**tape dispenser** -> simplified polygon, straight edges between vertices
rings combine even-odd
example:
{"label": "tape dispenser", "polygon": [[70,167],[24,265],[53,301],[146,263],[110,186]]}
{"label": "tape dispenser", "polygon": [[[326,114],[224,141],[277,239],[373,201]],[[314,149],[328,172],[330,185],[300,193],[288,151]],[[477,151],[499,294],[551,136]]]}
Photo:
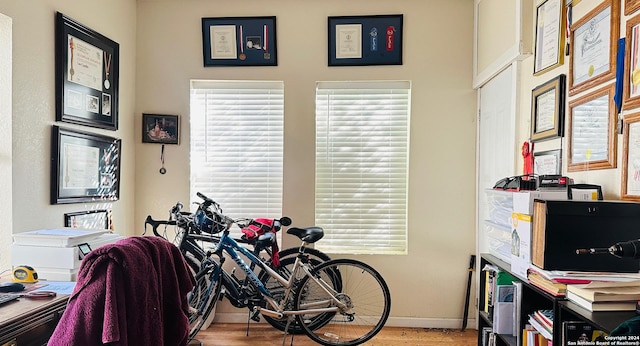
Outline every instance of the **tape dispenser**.
{"label": "tape dispenser", "polygon": [[30,283],[34,283],[38,281],[38,275],[34,268],[26,265],[20,265],[13,269],[12,282]]}

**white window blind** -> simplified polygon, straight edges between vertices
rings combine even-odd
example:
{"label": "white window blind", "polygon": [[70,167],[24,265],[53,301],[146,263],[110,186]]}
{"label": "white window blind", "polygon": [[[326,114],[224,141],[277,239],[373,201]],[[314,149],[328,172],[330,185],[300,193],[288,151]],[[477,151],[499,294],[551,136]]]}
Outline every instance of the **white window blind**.
{"label": "white window blind", "polygon": [[316,225],[324,227],[325,237],[315,245],[323,251],[330,253],[365,254],[405,254],[407,250],[407,202],[410,102],[410,81],[370,81],[366,82],[318,82],[316,92],[316,159],[315,204]]}
{"label": "white window blind", "polygon": [[252,218],[262,217],[277,218],[282,217],[283,150],[284,86],[282,81],[198,81],[191,81],[190,145],[190,194],[193,202],[201,202],[195,192],[201,192],[219,203],[226,215],[235,218],[243,217]]}

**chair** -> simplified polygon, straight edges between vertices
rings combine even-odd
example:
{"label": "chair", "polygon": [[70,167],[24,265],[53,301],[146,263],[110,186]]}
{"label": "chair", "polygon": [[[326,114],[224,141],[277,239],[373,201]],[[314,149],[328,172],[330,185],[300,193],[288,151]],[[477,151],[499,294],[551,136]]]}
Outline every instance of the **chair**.
{"label": "chair", "polygon": [[175,246],[163,238],[138,236],[123,239],[115,243],[106,245],[91,251],[83,260],[79,270],[77,283],[66,308],[48,344],[52,346],[85,345],[172,345],[187,345],[189,333],[187,293],[193,288],[195,281],[180,252]]}

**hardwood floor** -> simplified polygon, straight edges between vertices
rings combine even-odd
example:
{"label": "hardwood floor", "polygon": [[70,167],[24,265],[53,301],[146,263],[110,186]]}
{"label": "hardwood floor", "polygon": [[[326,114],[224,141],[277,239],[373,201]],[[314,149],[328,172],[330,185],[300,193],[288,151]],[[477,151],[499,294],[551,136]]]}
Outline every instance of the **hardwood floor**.
{"label": "hardwood floor", "polygon": [[[385,327],[376,337],[362,345],[373,346],[387,346],[408,345],[412,346],[433,345],[472,346],[477,345],[477,330],[468,328],[463,332],[458,329],[437,329],[415,328]],[[240,324],[214,323],[206,330],[200,332],[196,338],[205,346],[244,346],[283,345],[283,333],[264,323],[251,323],[248,337],[246,333],[246,324]],[[317,344],[304,335],[294,335],[293,346],[316,346]],[[290,336],[288,336],[285,345],[292,345]],[[189,345],[197,345],[196,342]]]}

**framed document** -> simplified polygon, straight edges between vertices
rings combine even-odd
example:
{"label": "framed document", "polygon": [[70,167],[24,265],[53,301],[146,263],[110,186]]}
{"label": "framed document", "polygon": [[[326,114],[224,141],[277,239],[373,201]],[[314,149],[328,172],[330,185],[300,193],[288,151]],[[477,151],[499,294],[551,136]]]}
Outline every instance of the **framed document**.
{"label": "framed document", "polygon": [[615,83],[578,98],[569,103],[569,113],[568,164],[566,169],[570,172],[603,169],[616,168],[617,138],[615,130],[617,114],[614,102]]}
{"label": "framed document", "polygon": [[625,115],[624,121],[623,136],[622,180],[621,199],[626,200],[640,201],[640,113]]}
{"label": "framed document", "polygon": [[205,67],[214,66],[277,66],[276,16],[267,16],[265,17],[230,17],[202,18],[203,59]]}
{"label": "framed document", "polygon": [[402,65],[403,33],[403,14],[395,15],[351,16],[328,17],[328,65],[333,66]]}
{"label": "framed document", "polygon": [[64,213],[65,223],[65,227],[77,228],[86,229],[110,229],[110,216],[111,210],[91,210],[78,212],[68,213]]}
{"label": "framed document", "polygon": [[565,34],[564,30],[565,24],[565,7],[562,0],[546,0],[537,6],[536,23],[536,30],[534,70],[534,75],[539,75],[548,71],[564,63],[564,55],[562,49],[564,45]]}
{"label": "framed document", "polygon": [[531,141],[535,142],[537,141],[555,138],[563,136],[564,129],[565,99],[565,84],[566,77],[562,74],[537,87],[532,91],[531,120]]}
{"label": "framed document", "polygon": [[71,123],[112,130],[118,130],[119,53],[119,44],[73,20],[58,11],[56,16],[55,51],[56,91],[56,120]]}
{"label": "framed document", "polygon": [[640,14],[630,19],[626,22],[626,40],[624,73],[623,94],[623,108],[626,109],[634,108],[640,106],[640,50],[639,46],[640,32]]}
{"label": "framed document", "polygon": [[629,15],[636,11],[640,8],[640,0],[625,0],[624,3],[625,5],[624,10],[624,14],[628,16]]}
{"label": "framed document", "polygon": [[571,26],[570,59],[568,88],[571,95],[581,92],[613,78],[615,76],[617,43],[619,36],[620,17],[619,0],[606,0],[578,21]]}
{"label": "framed document", "polygon": [[120,166],[121,140],[115,138],[74,130],[61,128],[54,125],[52,129],[51,204],[109,201],[119,200],[120,175]]}
{"label": "framed document", "polygon": [[534,162],[533,173],[536,175],[561,175],[562,160],[561,157],[561,149],[552,150],[539,152],[534,153]]}

